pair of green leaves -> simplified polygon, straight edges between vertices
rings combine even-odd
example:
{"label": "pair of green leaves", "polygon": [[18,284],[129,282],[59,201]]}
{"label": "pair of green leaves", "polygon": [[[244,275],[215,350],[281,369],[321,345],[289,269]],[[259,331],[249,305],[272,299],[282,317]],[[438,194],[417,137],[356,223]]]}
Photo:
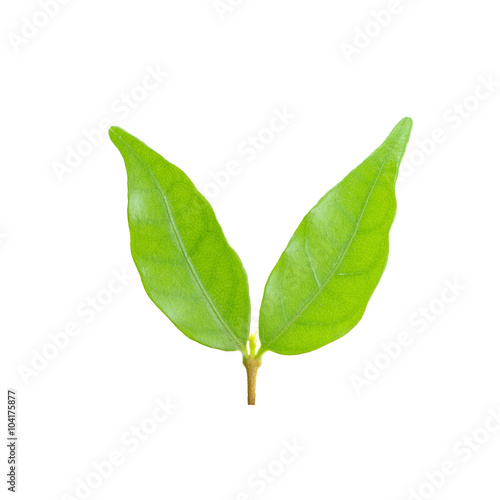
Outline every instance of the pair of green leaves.
{"label": "pair of green leaves", "polygon": [[[409,139],[412,123],[411,118],[404,118],[397,125],[383,144],[370,156],[324,196],[303,219],[272,272],[266,285],[260,313],[259,326],[260,348],[257,359],[266,351],[289,355],[309,352],[336,340],[348,332],[359,322],[385,268],[388,256],[389,232],[396,213],[395,184],[400,164]],[[110,137],[123,156],[128,174],[128,211],[132,254],[146,291],[152,300],[186,336],[204,345],[226,351],[240,350],[246,359],[250,324],[250,304],[247,275],[237,254],[229,245],[209,203],[184,173],[139,140],[118,127],[111,127]]]}

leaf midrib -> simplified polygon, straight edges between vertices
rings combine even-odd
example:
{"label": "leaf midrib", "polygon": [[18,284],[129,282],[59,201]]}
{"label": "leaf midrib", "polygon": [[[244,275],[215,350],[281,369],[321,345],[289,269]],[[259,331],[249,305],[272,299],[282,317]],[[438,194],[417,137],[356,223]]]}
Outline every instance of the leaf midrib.
{"label": "leaf midrib", "polygon": [[244,346],[235,335],[224,320],[215,306],[197,273],[185,247],[176,225],[175,220],[172,214],[170,204],[164,193],[162,186],[159,183],[156,177],[147,164],[144,163],[136,151],[119,136],[118,137],[120,140],[136,159],[140,163],[144,166],[157,187],[160,191],[167,215],[171,223],[177,243],[192,275],[201,292],[207,301],[214,315],[222,326],[230,338],[239,350],[243,350]]}
{"label": "leaf midrib", "polygon": [[266,351],[267,347],[277,341],[281,336],[301,315],[314,299],[325,287],[335,274],[351,245],[357,233],[361,219],[365,211],[376,184],[385,166],[390,153],[390,149],[386,155],[385,155],[378,173],[371,187],[365,202],[356,222],[356,226],[348,242],[335,266],[327,276],[323,282],[304,304],[294,316],[285,324],[274,338],[261,346],[261,350]]}

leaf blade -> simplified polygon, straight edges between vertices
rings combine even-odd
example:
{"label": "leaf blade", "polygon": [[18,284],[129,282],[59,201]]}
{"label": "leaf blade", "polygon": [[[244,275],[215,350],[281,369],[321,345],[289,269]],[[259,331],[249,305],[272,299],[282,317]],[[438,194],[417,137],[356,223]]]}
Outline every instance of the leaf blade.
{"label": "leaf blade", "polygon": [[265,287],[259,321],[259,334],[261,341],[261,353],[269,350],[282,354],[299,354],[315,350],[345,335],[360,321],[368,302],[382,275],[387,262],[389,241],[388,236],[396,211],[396,201],[394,188],[400,163],[407,145],[412,125],[411,119],[405,118],[398,123],[386,140],[379,148],[324,196],[303,219],[272,272]]}
{"label": "leaf blade", "polygon": [[109,136],[124,158],[128,177],[128,214],[132,255],[145,289],[151,299],[186,336],[206,346],[227,351],[239,350],[245,354],[250,322],[250,304],[247,275],[237,254],[229,245],[209,203],[183,172],[136,138],[118,127],[111,127]]}

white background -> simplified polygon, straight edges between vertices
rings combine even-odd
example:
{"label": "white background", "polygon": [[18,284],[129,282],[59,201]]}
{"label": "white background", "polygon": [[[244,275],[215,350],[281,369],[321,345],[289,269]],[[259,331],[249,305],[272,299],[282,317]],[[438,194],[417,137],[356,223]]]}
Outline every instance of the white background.
{"label": "white background", "polygon": [[[19,499],[81,498],[75,487],[115,450],[123,454],[123,461],[88,498],[208,499],[408,499],[412,488],[423,498],[463,500],[499,498],[500,432],[482,430],[490,412],[499,411],[498,224],[500,89],[498,10],[492,0],[454,1],[340,1],[245,0],[219,14],[209,0],[174,1],[72,0],[46,20],[37,1],[22,0],[2,5],[1,87],[0,276],[3,386],[18,390]],[[302,217],[325,192],[370,154],[404,115],[414,118],[414,130],[398,187],[398,214],[392,230],[389,264],[360,324],[344,338],[312,353],[292,358],[266,353],[259,375],[256,407],[246,407],[246,382],[240,354],[209,349],[185,338],[147,298],[131,260],[126,215],[126,174],[120,154],[104,135],[73,170],[57,176],[53,166],[65,163],[69,148],[76,148],[103,119],[127,129],[187,172],[202,191],[230,161],[237,161],[241,171],[211,200],[228,240],[241,256],[249,276],[255,321],[266,278]],[[157,397],[168,397],[178,408],[133,453],[120,436],[153,415]],[[267,126],[276,108],[295,116],[251,162],[238,147]],[[76,322],[82,332],[41,369],[27,378],[20,374],[51,341],[70,322]],[[91,321],[81,313],[89,297],[106,297],[109,279],[124,268],[131,279]],[[439,489],[425,484],[427,474],[440,469],[445,460],[454,463],[455,471]],[[381,346],[395,340],[405,331],[413,341],[389,362]],[[151,68],[170,75],[148,92],[137,89]],[[303,448],[292,464],[278,464],[286,440]],[[271,482],[261,489],[249,484],[259,469],[271,467]],[[375,368],[359,392],[354,383],[374,361],[386,368]],[[132,92],[140,101],[127,108],[119,101]],[[454,294],[447,290],[446,279],[466,289]],[[486,444],[460,444],[465,434]],[[421,314],[429,305],[434,312],[426,321]],[[433,133],[442,138],[439,145],[429,143]],[[27,26],[34,17],[41,28]],[[346,43],[356,48],[349,58]],[[490,79],[489,92],[480,82]],[[6,447],[1,468],[6,471]]]}

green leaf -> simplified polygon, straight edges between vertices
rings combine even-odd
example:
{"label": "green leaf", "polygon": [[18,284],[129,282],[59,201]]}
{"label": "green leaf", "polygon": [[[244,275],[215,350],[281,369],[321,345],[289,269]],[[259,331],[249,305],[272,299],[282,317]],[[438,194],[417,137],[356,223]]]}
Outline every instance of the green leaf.
{"label": "green leaf", "polygon": [[139,140],[118,127],[111,127],[109,136],[124,158],[128,176],[128,217],[131,236],[132,255],[147,293],[152,300],[186,336],[204,345],[226,351],[240,350],[245,354],[250,322],[250,304],[247,275],[237,254],[229,245],[210,205],[185,174]]}
{"label": "green leaf", "polygon": [[271,274],[266,285],[259,320],[259,333],[261,344],[259,355],[268,350],[289,355],[305,353],[321,347],[348,333],[360,320],[386,266],[389,247],[389,231],[396,214],[395,184],[399,167],[408,142],[412,126],[411,118],[403,118],[380,147],[342,181],[327,193],[303,219]]}

